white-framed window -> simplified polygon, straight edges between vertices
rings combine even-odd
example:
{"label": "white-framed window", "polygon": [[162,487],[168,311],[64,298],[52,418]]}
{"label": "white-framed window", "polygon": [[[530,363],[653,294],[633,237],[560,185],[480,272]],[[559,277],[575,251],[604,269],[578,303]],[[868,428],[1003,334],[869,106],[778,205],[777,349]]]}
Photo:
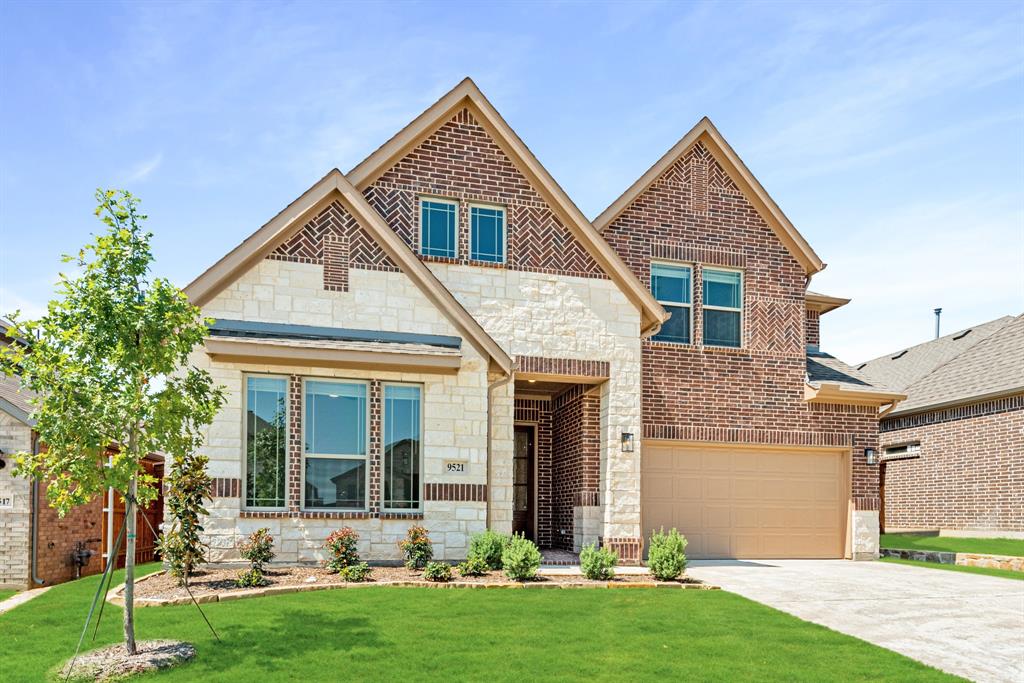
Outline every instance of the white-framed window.
{"label": "white-framed window", "polygon": [[288,422],[287,405],[288,381],[286,377],[263,375],[245,375],[244,416],[245,459],[243,469],[244,492],[243,504],[246,509],[280,510],[287,507],[287,440]]}
{"label": "white-framed window", "polygon": [[382,506],[385,511],[414,511],[422,508],[422,436],[423,432],[422,401],[422,385],[413,384],[384,383],[382,416],[383,474]]}
{"label": "white-framed window", "polygon": [[702,272],[703,284],[703,344],[709,346],[740,347],[742,343],[742,323],[743,277],[742,271],[716,268],[704,268]]}
{"label": "white-framed window", "polygon": [[366,382],[326,379],[304,379],[303,384],[303,508],[315,510],[366,510],[368,502],[369,470],[367,461],[368,445],[368,386]]}
{"label": "white-framed window", "polygon": [[421,254],[431,256],[455,258],[458,252],[458,201],[429,197],[420,197],[420,248]]}
{"label": "white-framed window", "polygon": [[651,263],[651,291],[658,302],[671,314],[671,318],[664,322],[658,333],[652,336],[652,340],[686,344],[692,343],[692,268],[686,265],[663,263]]}
{"label": "white-framed window", "polygon": [[883,448],[883,460],[889,460],[910,459],[920,457],[920,443],[915,442],[895,446],[891,446]]}
{"label": "white-framed window", "polygon": [[506,222],[505,209],[499,206],[475,204],[470,204],[470,256],[472,260],[496,263],[504,263],[506,248]]}

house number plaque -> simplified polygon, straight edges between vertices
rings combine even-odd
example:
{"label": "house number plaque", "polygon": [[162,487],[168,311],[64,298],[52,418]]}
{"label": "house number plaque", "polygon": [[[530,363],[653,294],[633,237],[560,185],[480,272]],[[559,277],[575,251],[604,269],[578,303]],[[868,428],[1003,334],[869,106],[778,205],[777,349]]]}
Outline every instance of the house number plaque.
{"label": "house number plaque", "polygon": [[467,461],[445,461],[444,465],[446,473],[459,474],[467,472]]}

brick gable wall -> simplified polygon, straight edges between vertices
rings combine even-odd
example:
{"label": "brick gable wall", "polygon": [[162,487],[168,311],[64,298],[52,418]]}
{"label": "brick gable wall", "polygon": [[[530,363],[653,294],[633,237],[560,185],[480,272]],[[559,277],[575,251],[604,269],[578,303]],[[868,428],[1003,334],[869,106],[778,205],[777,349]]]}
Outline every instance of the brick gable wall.
{"label": "brick gable wall", "polygon": [[914,443],[920,443],[919,457],[885,461],[884,518],[888,529],[938,529],[1024,532],[1024,394],[1013,397],[915,415],[890,418],[882,421],[880,440],[883,447]]}
{"label": "brick gable wall", "polygon": [[[877,504],[877,468],[865,464],[862,449],[878,446],[876,409],[852,406],[807,404],[803,399],[806,369],[805,351],[809,326],[805,302],[806,277],[802,268],[704,145],[699,142],[675,163],[608,226],[603,235],[643,283],[649,286],[651,260],[681,261],[693,266],[693,344],[685,345],[645,340],[643,346],[643,438],[726,442],[832,446],[847,445],[853,449],[853,495],[859,508],[868,509]],[[725,266],[744,270],[743,347],[737,350],[702,346],[702,269],[706,266]]]}

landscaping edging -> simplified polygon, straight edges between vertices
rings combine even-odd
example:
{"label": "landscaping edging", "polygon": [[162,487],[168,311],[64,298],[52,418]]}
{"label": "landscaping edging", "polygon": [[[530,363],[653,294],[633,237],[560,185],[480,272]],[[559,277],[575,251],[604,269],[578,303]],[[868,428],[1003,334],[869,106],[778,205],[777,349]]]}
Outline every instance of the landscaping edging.
{"label": "landscaping edging", "polygon": [[[501,584],[473,583],[456,581],[444,582],[423,581],[382,581],[351,583],[346,582],[275,586],[260,588],[232,590],[219,593],[206,593],[195,596],[195,601],[200,604],[231,601],[240,599],[301,592],[340,589],[383,587],[418,587],[448,589],[568,589],[635,588],[657,588],[695,590],[720,590],[720,587],[702,583],[662,582],[657,581],[641,582],[577,582],[567,581],[544,583],[533,583],[529,582]],[[135,597],[135,607],[154,607],[192,604],[192,597],[180,597],[163,599]],[[106,599],[113,605],[124,606],[123,594],[124,583],[111,590]],[[155,572],[137,580],[136,585],[152,577],[159,576],[166,572]]]}
{"label": "landscaping edging", "polygon": [[882,548],[879,553],[883,557],[890,557],[943,564],[991,568],[1013,571],[1024,572],[1024,557],[1009,556],[973,553],[961,553],[942,551],[916,550]]}

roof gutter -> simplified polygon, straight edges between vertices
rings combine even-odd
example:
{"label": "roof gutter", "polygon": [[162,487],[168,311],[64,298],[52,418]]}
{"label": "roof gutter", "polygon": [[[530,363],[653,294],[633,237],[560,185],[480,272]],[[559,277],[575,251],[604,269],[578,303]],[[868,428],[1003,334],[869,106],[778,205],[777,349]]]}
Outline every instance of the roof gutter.
{"label": "roof gutter", "polygon": [[969,405],[1024,394],[1024,385],[1010,389],[997,391],[979,395],[951,400],[892,412],[887,417],[901,417],[930,412],[955,407]]}

